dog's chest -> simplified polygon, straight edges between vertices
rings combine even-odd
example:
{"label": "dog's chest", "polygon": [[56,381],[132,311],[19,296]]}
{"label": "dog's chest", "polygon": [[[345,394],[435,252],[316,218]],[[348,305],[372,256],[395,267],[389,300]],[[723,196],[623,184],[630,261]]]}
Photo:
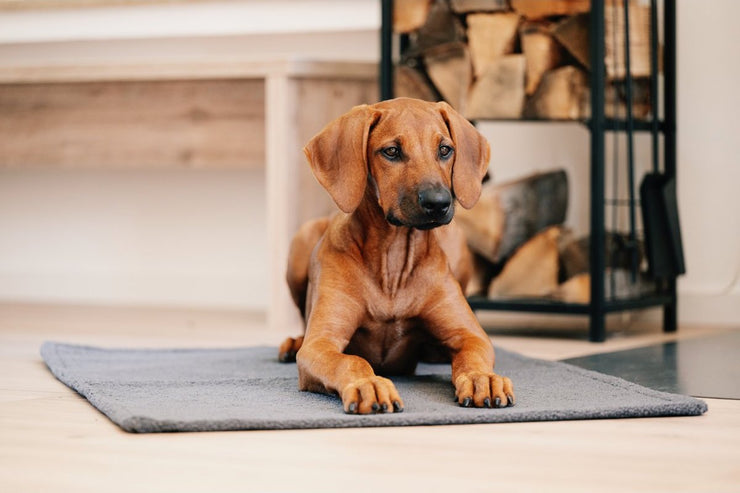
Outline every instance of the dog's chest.
{"label": "dog's chest", "polygon": [[363,357],[378,372],[382,374],[405,374],[412,373],[416,365],[421,345],[426,341],[425,334],[417,321],[411,320],[389,320],[384,322],[378,321],[369,321],[357,329],[345,351],[349,354],[353,354]]}
{"label": "dog's chest", "polygon": [[365,358],[375,370],[383,374],[401,374],[412,373],[418,360],[420,349],[429,339],[420,317],[423,306],[423,297],[419,296],[420,288],[412,278],[407,284],[398,288],[395,292],[389,293],[377,285],[367,289],[366,306],[366,313],[350,342],[346,352]]}
{"label": "dog's chest", "polygon": [[419,279],[418,273],[415,272],[390,287],[381,283],[373,282],[365,286],[366,298],[365,297],[366,311],[364,323],[396,328],[408,325],[407,321],[418,318],[425,303],[425,295],[429,290],[429,286],[425,287],[423,282]]}

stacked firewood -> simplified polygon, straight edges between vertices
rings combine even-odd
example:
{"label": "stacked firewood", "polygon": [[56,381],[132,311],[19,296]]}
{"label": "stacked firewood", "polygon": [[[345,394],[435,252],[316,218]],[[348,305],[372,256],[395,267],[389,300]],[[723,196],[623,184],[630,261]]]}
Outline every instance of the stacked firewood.
{"label": "stacked firewood", "polygon": [[[395,71],[395,95],[431,100],[444,99],[470,119],[584,119],[590,116],[589,0],[396,0],[394,10],[394,31],[408,36]],[[645,118],[650,111],[650,7],[638,0],[606,0],[605,17],[606,114],[612,117],[625,116],[624,80],[625,74],[624,1],[629,1],[630,21],[630,64],[633,81],[633,113],[636,118]]]}
{"label": "stacked firewood", "polygon": [[[590,296],[589,237],[576,237],[565,224],[568,204],[568,182],[566,172],[560,169],[529,175],[510,182],[498,183],[485,182],[479,202],[472,209],[456,208],[456,222],[465,232],[469,246],[475,257],[475,278],[468,288],[467,295],[481,295],[490,298],[527,298],[536,297],[575,303],[588,303]],[[635,297],[654,290],[654,286],[641,272],[635,280],[631,273],[632,262],[643,263],[642,244],[631,247],[626,235],[607,231],[604,248],[606,263],[605,293],[610,297]]]}

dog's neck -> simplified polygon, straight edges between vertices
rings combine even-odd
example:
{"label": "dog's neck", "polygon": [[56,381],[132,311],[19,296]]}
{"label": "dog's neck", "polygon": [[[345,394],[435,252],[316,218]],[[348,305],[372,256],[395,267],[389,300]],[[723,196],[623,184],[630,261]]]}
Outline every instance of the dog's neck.
{"label": "dog's neck", "polygon": [[376,273],[383,291],[392,296],[401,288],[406,285],[414,269],[428,254],[431,242],[435,241],[433,230],[420,230],[408,227],[392,225],[388,222],[382,209],[378,203],[375,194],[368,190],[361,204],[353,213],[351,219],[351,230],[356,242],[359,246],[363,262],[369,269]]}

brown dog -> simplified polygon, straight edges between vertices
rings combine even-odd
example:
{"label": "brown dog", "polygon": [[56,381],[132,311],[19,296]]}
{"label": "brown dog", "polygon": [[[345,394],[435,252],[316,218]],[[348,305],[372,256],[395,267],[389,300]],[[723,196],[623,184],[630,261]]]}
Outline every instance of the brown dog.
{"label": "brown dog", "polygon": [[284,341],[279,353],[280,361],[297,360],[301,390],[339,394],[346,413],[402,412],[404,403],[391,381],[378,375],[412,374],[418,362],[442,355],[451,363],[457,402],[462,406],[497,407],[514,405],[512,381],[493,373],[494,350],[462,293],[471,273],[471,259],[462,234],[452,222],[455,200],[468,209],[477,202],[489,159],[489,146],[484,137],[449,105],[401,98],[372,105],[358,106],[325,127],[304,149],[314,175],[344,213],[309,222],[300,229],[291,246],[287,277],[291,293],[306,322],[305,336]]}

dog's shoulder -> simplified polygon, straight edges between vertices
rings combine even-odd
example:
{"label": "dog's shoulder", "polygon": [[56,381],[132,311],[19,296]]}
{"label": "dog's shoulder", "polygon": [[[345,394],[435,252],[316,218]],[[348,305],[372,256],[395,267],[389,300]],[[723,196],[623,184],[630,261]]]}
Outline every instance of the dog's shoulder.
{"label": "dog's shoulder", "polygon": [[356,223],[352,219],[352,215],[338,211],[327,218],[326,228],[321,239],[321,250],[324,250],[323,257],[339,254],[345,256],[355,253],[359,253],[361,246],[358,242],[358,238],[362,235]]}

